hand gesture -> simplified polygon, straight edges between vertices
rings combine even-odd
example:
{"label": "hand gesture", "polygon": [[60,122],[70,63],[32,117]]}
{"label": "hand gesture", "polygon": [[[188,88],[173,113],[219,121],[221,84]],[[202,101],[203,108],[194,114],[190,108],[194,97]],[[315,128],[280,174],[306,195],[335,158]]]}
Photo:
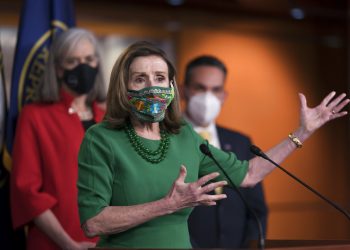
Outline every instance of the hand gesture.
{"label": "hand gesture", "polygon": [[226,198],[226,194],[214,195],[210,195],[206,193],[213,191],[216,187],[222,187],[228,183],[225,181],[214,182],[206,185],[204,184],[220,175],[216,172],[204,176],[195,182],[191,183],[184,183],[187,173],[186,167],[183,164],[180,169],[180,172],[178,177],[175,181],[172,187],[167,196],[167,198],[174,209],[177,210],[184,208],[197,206],[200,205],[205,205],[209,206],[216,205],[216,201]]}
{"label": "hand gesture", "polygon": [[300,120],[301,126],[305,132],[312,133],[319,128],[329,121],[346,115],[348,113],[345,111],[341,111],[350,101],[344,93],[336,97],[334,96],[337,94],[333,91],[327,95],[318,106],[312,108],[308,108],[306,99],[304,95],[300,93],[299,96],[301,105]]}

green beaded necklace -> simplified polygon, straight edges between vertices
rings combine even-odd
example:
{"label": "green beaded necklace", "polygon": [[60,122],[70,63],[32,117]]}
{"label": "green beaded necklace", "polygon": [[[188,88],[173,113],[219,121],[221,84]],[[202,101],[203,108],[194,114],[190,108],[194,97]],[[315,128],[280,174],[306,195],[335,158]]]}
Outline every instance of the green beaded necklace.
{"label": "green beaded necklace", "polygon": [[129,121],[125,127],[125,131],[130,142],[137,153],[145,160],[153,164],[156,164],[162,161],[165,157],[168,151],[170,142],[169,135],[166,131],[162,130],[160,131],[161,138],[159,147],[154,151],[151,150],[144,145],[137,134],[130,122]]}

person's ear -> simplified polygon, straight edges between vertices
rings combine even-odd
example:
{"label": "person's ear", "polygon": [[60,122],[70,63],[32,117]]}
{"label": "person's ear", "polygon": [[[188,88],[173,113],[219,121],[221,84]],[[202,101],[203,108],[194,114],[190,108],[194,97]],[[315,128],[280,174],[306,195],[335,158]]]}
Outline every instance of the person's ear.
{"label": "person's ear", "polygon": [[220,101],[221,101],[221,105],[223,105],[227,98],[229,94],[228,93],[225,89],[222,94],[222,97]]}

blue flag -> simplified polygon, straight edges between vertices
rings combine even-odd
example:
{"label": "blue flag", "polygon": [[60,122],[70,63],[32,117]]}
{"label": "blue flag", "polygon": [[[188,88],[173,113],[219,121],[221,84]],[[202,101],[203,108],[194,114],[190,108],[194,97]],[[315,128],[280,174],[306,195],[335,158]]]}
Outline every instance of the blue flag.
{"label": "blue flag", "polygon": [[[5,85],[4,70],[3,55],[1,45],[0,43],[0,154],[1,156],[4,148],[4,142],[5,128],[7,113],[7,109]],[[6,169],[5,169],[2,161],[0,161],[0,190],[4,185],[5,183],[7,178]]]}
{"label": "blue flag", "polygon": [[37,90],[39,82],[44,70],[45,63],[47,62],[49,51],[49,47],[52,41],[57,34],[75,25],[75,21],[73,7],[73,0],[24,0],[23,5],[18,33],[18,37],[13,68],[10,103],[6,127],[6,145],[3,158],[6,167],[10,169],[12,164],[11,157],[12,147],[17,119],[18,115],[21,110],[23,105],[31,102],[37,98]]}
{"label": "blue flag", "polygon": [[[0,244],[3,249],[25,249],[25,242],[24,231],[20,230],[14,231],[12,228],[12,223],[10,213],[9,188],[9,171],[5,167],[2,161],[0,161],[0,222]],[[5,86],[4,66],[2,49],[0,44],[0,155],[2,156],[4,148],[4,139],[5,135],[4,133],[6,121],[7,113],[7,102]]]}

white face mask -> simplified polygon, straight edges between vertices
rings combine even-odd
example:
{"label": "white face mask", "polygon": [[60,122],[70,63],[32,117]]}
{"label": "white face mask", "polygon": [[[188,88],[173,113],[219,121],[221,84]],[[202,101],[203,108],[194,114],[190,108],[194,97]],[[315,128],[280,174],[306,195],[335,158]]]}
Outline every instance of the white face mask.
{"label": "white face mask", "polygon": [[206,126],[208,125],[216,119],[220,112],[221,108],[221,103],[219,99],[213,94],[210,92],[207,92],[198,94],[192,96],[189,100],[187,109],[190,117],[196,125],[202,126]]}

